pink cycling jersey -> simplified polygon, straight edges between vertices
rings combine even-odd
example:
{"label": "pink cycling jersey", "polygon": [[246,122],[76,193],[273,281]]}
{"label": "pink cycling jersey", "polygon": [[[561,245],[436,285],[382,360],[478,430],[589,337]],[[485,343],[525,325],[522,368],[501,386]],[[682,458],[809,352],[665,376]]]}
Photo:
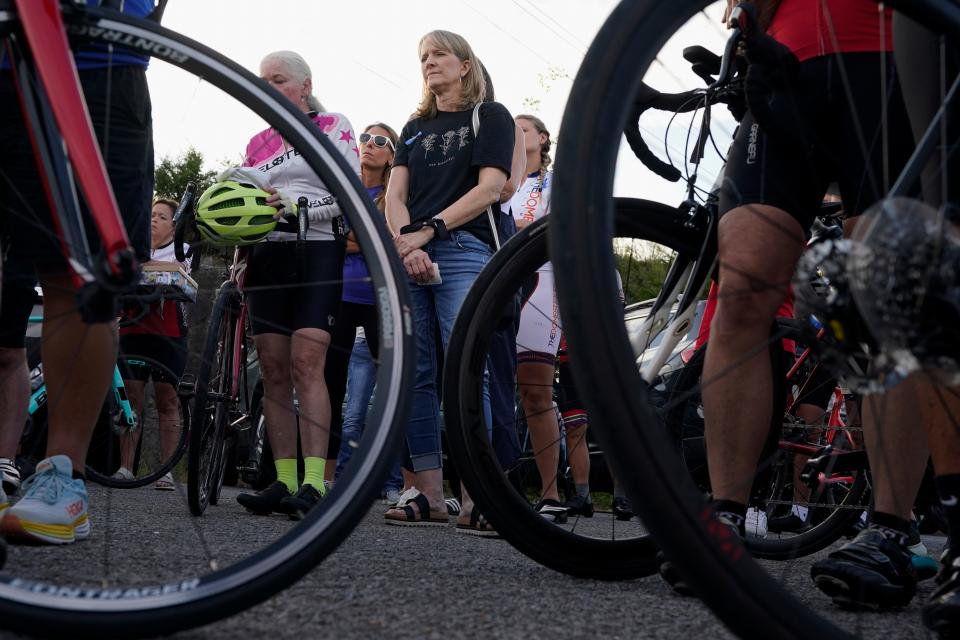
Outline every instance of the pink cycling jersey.
{"label": "pink cycling jersey", "polygon": [[[272,128],[260,132],[251,139],[247,146],[243,166],[256,168],[265,174],[271,186],[295,202],[302,196],[308,197],[310,225],[306,240],[334,240],[331,219],[341,213],[336,199],[297,151]],[[352,125],[346,117],[338,113],[317,113],[311,117],[319,128],[327,135],[355,173],[359,176],[360,170],[358,143]],[[296,236],[291,233],[276,231],[269,235],[268,240],[288,240]]]}

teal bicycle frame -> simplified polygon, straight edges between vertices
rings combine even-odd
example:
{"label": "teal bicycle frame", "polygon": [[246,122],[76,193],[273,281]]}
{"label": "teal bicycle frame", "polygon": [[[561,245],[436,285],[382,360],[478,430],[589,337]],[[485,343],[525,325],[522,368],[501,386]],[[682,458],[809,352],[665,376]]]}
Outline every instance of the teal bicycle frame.
{"label": "teal bicycle frame", "polygon": [[[111,385],[111,396],[109,396],[120,410],[113,428],[119,433],[127,433],[135,431],[138,427],[138,421],[136,413],[131,406],[119,367],[115,365],[113,373],[113,379]],[[31,417],[47,402],[46,383],[41,383],[39,387],[31,394],[28,412]],[[42,323],[42,316],[30,316],[29,323]],[[145,362],[129,359],[127,363],[134,364],[140,362],[146,366]]]}

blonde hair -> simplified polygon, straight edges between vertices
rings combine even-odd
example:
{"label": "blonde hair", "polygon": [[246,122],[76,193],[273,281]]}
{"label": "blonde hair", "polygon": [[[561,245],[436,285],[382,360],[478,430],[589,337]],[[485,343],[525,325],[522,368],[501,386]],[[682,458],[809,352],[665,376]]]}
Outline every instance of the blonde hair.
{"label": "blonde hair", "polygon": [[[299,83],[303,83],[308,79],[312,79],[312,73],[309,66],[302,56],[292,51],[283,50],[273,52],[266,55],[261,61],[261,65],[269,60],[276,61],[283,63],[290,75],[292,80]],[[324,107],[314,95],[311,94],[306,97],[307,106],[313,111],[321,112],[325,111]]]}
{"label": "blonde hair", "polygon": [[552,161],[550,154],[552,143],[550,138],[550,134],[542,120],[535,116],[527,114],[515,115],[515,119],[522,119],[526,120],[532,124],[539,134],[545,134],[547,138],[546,142],[540,145],[541,168],[540,173],[541,179],[545,176],[548,168]]}
{"label": "blonde hair", "polygon": [[[377,207],[381,212],[385,212],[385,197],[393,165],[390,161],[384,168],[381,184],[383,188],[376,198],[375,203]],[[363,131],[364,134],[375,128],[380,128],[387,132],[387,136],[393,144],[394,152],[394,157],[399,143],[399,136],[391,127],[381,122],[374,122],[366,127]]]}
{"label": "blonde hair", "polygon": [[[460,108],[464,110],[470,108],[483,101],[485,96],[485,85],[479,62],[466,39],[455,33],[442,30],[434,30],[423,36],[418,45],[418,56],[421,51],[425,42],[432,41],[437,47],[453,54],[462,62],[470,62],[468,72],[462,77]],[[415,114],[416,117],[434,118],[438,113],[436,96],[432,92],[424,78],[421,101]]]}

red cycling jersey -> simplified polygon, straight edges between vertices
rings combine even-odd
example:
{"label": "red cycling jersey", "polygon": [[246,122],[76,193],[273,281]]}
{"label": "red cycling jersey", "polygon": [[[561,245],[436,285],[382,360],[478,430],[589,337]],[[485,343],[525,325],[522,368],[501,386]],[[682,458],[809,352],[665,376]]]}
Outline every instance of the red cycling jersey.
{"label": "red cycling jersey", "polygon": [[880,4],[874,0],[782,0],[769,26],[767,33],[786,46],[802,61],[821,56],[838,53],[892,51],[892,9],[884,9],[882,21]]}

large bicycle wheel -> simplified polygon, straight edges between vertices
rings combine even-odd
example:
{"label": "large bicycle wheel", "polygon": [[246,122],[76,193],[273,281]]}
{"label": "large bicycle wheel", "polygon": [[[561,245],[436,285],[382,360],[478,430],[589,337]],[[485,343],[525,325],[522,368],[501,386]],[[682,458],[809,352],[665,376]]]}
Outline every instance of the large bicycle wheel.
{"label": "large bicycle wheel", "polygon": [[116,452],[131,459],[133,463],[127,468],[132,474],[133,478],[126,478],[107,473],[88,463],[86,470],[88,478],[105,486],[119,488],[135,488],[145,486],[159,479],[175,467],[186,451],[190,410],[186,399],[178,396],[176,421],[161,420],[155,401],[157,384],[170,384],[176,391],[179,380],[168,367],[148,357],[124,353],[118,360],[118,370],[127,387],[110,391],[129,395],[129,386],[132,380],[144,385],[146,393],[144,407],[139,414],[133,413],[134,424],[128,426],[125,415],[117,401],[107,401],[102,417],[107,436],[99,438],[95,436],[87,458],[118,460]]}
{"label": "large bicycle wheel", "polygon": [[[643,524],[635,519],[619,520],[610,509],[608,494],[605,506],[597,506],[591,516],[571,515],[561,524],[542,517],[533,509],[541,483],[530,447],[522,447],[522,455],[505,468],[499,462],[485,427],[482,388],[491,339],[509,300],[547,260],[547,218],[524,228],[496,253],[471,288],[453,329],[444,374],[444,397],[447,434],[455,465],[472,498],[497,531],[520,551],[548,567],[575,576],[613,580],[637,578],[654,573],[656,549]],[[623,199],[617,202],[617,234],[618,238],[647,240],[672,236],[664,231],[672,227],[679,232],[669,249],[687,252],[698,244],[694,227],[684,228],[676,210],[653,202]],[[602,459],[595,449],[590,456],[592,468]],[[553,309],[534,309],[546,318],[553,318]],[[566,411],[563,398],[569,394],[559,393],[559,411]],[[589,444],[581,440],[565,445],[568,449]],[[545,485],[558,480],[554,477],[542,479]],[[516,398],[520,392],[514,384],[510,390]],[[513,425],[514,429],[524,432],[523,425]],[[595,418],[591,413],[589,422],[592,428]],[[513,384],[491,380],[491,384]],[[562,446],[557,441],[545,446]]]}
{"label": "large bicycle wheel", "polygon": [[[311,120],[253,74],[206,47],[148,21],[129,18],[108,10],[68,4],[65,15],[70,37],[84,43],[97,42],[108,49],[120,41],[153,58],[151,70],[189,76],[167,106],[155,95],[155,119],[166,117],[178,122],[202,122],[210,130],[223,130],[223,123],[239,116],[250,134],[240,133],[236,148],[242,150],[250,135],[272,126],[328,187],[337,200],[367,262],[376,299],[380,336],[376,396],[366,415],[367,427],[356,446],[351,462],[325,500],[300,521],[249,516],[235,501],[236,488],[226,486],[215,517],[191,517],[183,485],[173,492],[156,492],[148,488],[121,491],[90,484],[91,538],[56,550],[56,562],[50,562],[49,548],[13,547],[0,577],[0,627],[34,635],[80,637],[157,636],[200,625],[246,609],[291,584],[333,551],[370,509],[394,460],[401,441],[397,427],[405,423],[411,391],[413,347],[405,278],[383,220],[341,154]],[[17,20],[9,2],[0,1],[0,38],[17,31]],[[197,93],[218,95],[216,113],[204,112],[206,99],[191,101]]]}
{"label": "large bicycle wheel", "polygon": [[583,387],[589,411],[599,418],[598,425],[616,425],[616,429],[598,429],[598,434],[616,472],[625,478],[630,496],[659,545],[670,555],[697,593],[732,630],[745,637],[848,637],[846,633],[806,608],[777,580],[759,566],[728,529],[708,526],[712,517],[704,496],[692,481],[650,398],[651,385],[642,378],[617,300],[612,243],[614,229],[613,183],[620,137],[639,86],[651,64],[675,33],[710,3],[700,0],[664,3],[653,0],[640,0],[619,5],[599,32],[582,65],[564,114],[564,147],[558,152],[551,232],[551,256],[557,275],[558,293],[571,355],[583,364],[575,369],[577,384]]}
{"label": "large bicycle wheel", "polygon": [[233,383],[233,356],[235,325],[240,303],[240,294],[232,283],[225,283],[218,292],[207,328],[206,341],[198,374],[190,434],[187,492],[191,513],[197,516],[202,515],[212,497],[217,495],[222,481],[226,436],[232,402],[230,396]]}

